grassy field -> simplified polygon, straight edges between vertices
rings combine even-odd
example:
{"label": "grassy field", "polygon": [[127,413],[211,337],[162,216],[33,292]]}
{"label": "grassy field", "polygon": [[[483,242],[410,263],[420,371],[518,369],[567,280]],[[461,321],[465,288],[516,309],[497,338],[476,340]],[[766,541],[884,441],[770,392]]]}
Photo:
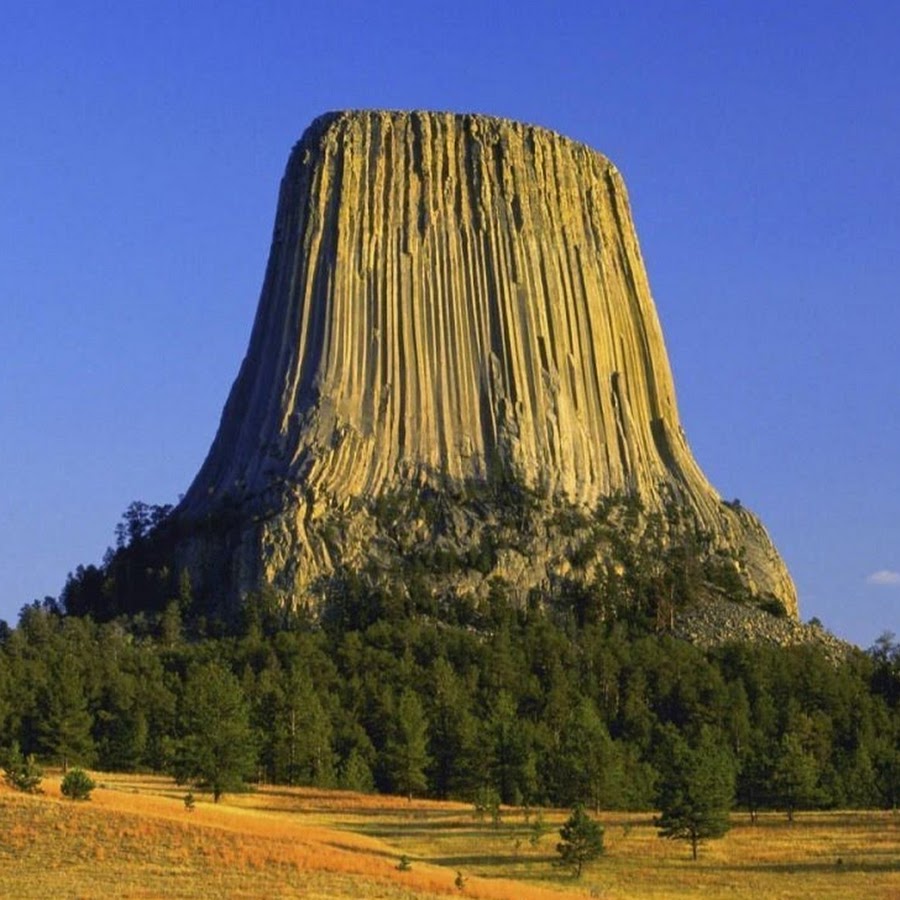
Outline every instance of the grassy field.
{"label": "grassy field", "polygon": [[[558,830],[566,811],[543,811],[547,832],[534,843],[532,824],[521,810],[505,810],[500,825],[474,820],[470,806],[306,789],[264,788],[252,793],[226,796],[218,806],[199,793],[194,811],[184,808],[184,790],[167,779],[144,776],[96,775],[99,787],[89,803],[60,800],[57,777],[44,780],[45,795],[31,797],[0,788],[0,897],[30,898],[165,897],[200,898],[294,897],[402,900],[454,896],[482,898],[688,898],[692,897],[767,898],[900,898],[900,816],[880,813],[802,813],[791,826],[784,816],[764,815],[755,827],[738,815],[729,836],[702,847],[700,861],[693,863],[687,845],[658,839],[649,814],[610,813],[599,816],[606,828],[606,853],[577,881],[553,865]],[[408,871],[397,869],[403,855],[410,861]]]}

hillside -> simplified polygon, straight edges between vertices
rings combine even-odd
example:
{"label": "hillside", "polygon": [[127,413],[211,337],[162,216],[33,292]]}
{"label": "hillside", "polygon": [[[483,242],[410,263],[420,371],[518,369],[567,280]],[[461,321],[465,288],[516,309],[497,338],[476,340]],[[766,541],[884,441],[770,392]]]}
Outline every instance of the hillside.
{"label": "hillside", "polygon": [[[59,800],[57,780],[48,781],[48,796],[28,797],[0,788],[0,895],[29,900],[51,896],[88,898],[207,897],[303,897],[309,900],[354,900],[361,896],[391,900],[419,900],[455,896],[502,900],[550,900],[557,897],[653,898],[727,896],[742,900],[763,896],[841,898],[859,896],[887,900],[900,890],[896,852],[900,835],[889,814],[810,815],[790,829],[782,821],[763,818],[755,828],[737,819],[730,836],[693,864],[682,848],[656,838],[647,815],[605,813],[607,854],[578,881],[552,865],[561,812],[547,811],[542,835],[533,843],[534,815],[520,809],[505,809],[498,825],[472,818],[471,807],[303,789],[264,789],[215,807],[201,798],[193,812],[185,811],[182,789],[164,779],[100,775],[103,785],[86,804]],[[397,868],[403,855],[410,861],[408,872]]]}

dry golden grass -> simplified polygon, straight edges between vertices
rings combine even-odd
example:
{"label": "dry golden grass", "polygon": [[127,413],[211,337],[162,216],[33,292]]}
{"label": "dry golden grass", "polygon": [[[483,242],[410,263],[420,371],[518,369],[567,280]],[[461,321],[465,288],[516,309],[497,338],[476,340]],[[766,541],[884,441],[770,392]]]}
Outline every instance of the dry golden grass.
{"label": "dry golden grass", "polygon": [[[91,803],[73,803],[59,798],[58,779],[47,779],[45,796],[31,797],[0,789],[0,897],[143,898],[284,897],[416,900],[454,895],[492,900],[573,897],[638,898],[724,897],[749,898],[900,898],[900,818],[886,813],[802,814],[793,826],[782,816],[764,816],[755,827],[738,815],[729,835],[702,848],[700,861],[693,863],[686,845],[657,839],[650,814],[602,814],[606,830],[606,854],[577,882],[552,865],[562,811],[544,813],[550,830],[534,847],[522,811],[506,811],[499,827],[473,820],[469,806],[307,789],[268,788],[242,795],[228,795],[218,806],[199,793],[194,812],[184,809],[184,790],[163,777],[100,775]],[[411,870],[398,871],[400,856],[409,857]],[[459,870],[466,879],[462,892],[454,883]]]}

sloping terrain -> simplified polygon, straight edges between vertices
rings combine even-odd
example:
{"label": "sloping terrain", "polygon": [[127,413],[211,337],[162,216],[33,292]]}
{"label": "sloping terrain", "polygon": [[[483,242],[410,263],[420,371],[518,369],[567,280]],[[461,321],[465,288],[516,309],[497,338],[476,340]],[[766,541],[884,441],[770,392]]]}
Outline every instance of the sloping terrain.
{"label": "sloping terrain", "polygon": [[[0,897],[32,898],[281,897],[417,900],[451,896],[545,900],[556,897],[654,898],[727,896],[742,900],[764,897],[887,900],[900,894],[900,825],[891,813],[803,813],[792,826],[783,815],[765,814],[751,827],[746,816],[734,815],[732,832],[702,849],[699,862],[692,862],[687,846],[657,838],[650,813],[601,813],[598,818],[606,827],[606,852],[579,881],[553,865],[558,828],[565,811],[504,809],[499,824],[473,818],[471,806],[302,788],[269,788],[246,795],[229,795],[217,807],[200,795],[193,813],[185,809],[183,790],[167,779],[144,776],[101,775],[92,800],[83,804],[60,800],[57,779],[47,779],[45,796],[26,796],[0,787]],[[404,856],[410,865],[405,872],[397,867]]]}

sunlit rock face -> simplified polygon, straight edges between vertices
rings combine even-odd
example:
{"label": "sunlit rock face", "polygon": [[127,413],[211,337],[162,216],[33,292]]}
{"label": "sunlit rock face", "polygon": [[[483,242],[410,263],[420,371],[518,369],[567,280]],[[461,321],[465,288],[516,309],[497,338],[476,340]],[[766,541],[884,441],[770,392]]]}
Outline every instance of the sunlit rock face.
{"label": "sunlit rock face", "polygon": [[[673,501],[684,506],[693,522],[742,556],[741,576],[754,593],[773,593],[796,616],[796,596],[790,577],[760,523],[746,510],[727,507],[696,466],[680,426],[671,372],[634,229],[624,183],[616,168],[598,152],[544,129],[484,116],[366,111],[326,114],[311,124],[290,156],[280,193],[270,256],[250,344],[208,457],[178,510],[183,522],[203,523],[228,510],[226,531],[207,529],[184,544],[183,559],[197,581],[218,580],[217,589],[233,599],[268,583],[289,603],[300,602],[306,587],[332,570],[336,560],[363,562],[374,535],[365,504],[400,487],[487,483],[510,474],[548,500],[563,499],[587,509],[614,493],[637,494],[649,510]],[[554,535],[547,534],[544,557],[534,551],[522,579],[540,580],[552,565]],[[340,535],[334,536],[334,511],[342,511]]]}

